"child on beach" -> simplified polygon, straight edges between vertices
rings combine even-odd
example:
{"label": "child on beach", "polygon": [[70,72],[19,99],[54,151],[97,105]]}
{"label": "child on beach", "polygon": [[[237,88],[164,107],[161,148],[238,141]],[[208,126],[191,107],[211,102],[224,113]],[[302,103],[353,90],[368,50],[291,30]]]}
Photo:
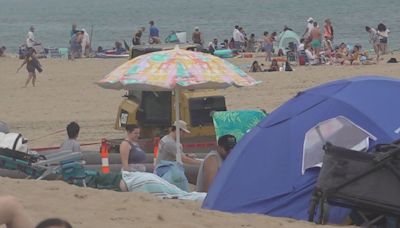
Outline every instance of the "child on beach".
{"label": "child on beach", "polygon": [[79,125],[75,122],[72,122],[68,124],[66,129],[67,131],[68,137],[69,138],[65,140],[60,147],[59,151],[66,151],[77,152],[81,152],[81,150],[79,142],[77,140],[79,133],[80,129]]}
{"label": "child on beach", "polygon": [[263,71],[261,67],[258,62],[259,61],[254,61],[251,66],[249,71],[252,72],[261,72]]}
{"label": "child on beach", "polygon": [[23,63],[21,65],[17,70],[16,72],[18,73],[21,68],[26,64],[26,68],[28,72],[28,78],[26,82],[25,83],[24,88],[27,87],[27,86],[32,79],[32,83],[33,87],[35,87],[36,77],[36,69],[40,74],[42,71],[42,67],[39,61],[36,56],[36,52],[35,49],[31,48],[30,48],[27,55],[26,56]]}
{"label": "child on beach", "polygon": [[279,67],[280,68],[276,59],[273,59],[271,63],[271,65],[269,69],[268,68],[268,72],[272,72],[279,71]]}

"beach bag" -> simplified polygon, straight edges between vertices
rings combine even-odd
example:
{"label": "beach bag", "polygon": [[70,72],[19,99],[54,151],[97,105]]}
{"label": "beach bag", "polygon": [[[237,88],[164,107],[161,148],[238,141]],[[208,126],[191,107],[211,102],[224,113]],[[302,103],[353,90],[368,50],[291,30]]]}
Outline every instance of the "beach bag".
{"label": "beach bag", "polygon": [[[105,189],[110,190],[121,191],[119,185],[122,178],[122,176],[121,172],[111,172],[107,174],[104,174],[96,170],[89,169],[85,169],[85,177],[86,185],[93,188],[100,189]],[[80,186],[79,181],[78,183],[74,183]]]}
{"label": "beach bag", "polygon": [[175,161],[171,161],[161,160],[159,164],[155,167],[154,173],[158,176],[162,178],[172,184],[185,191],[189,191],[187,177],[185,176],[184,169],[183,165]]}
{"label": "beach bag", "polygon": [[21,134],[17,133],[0,133],[0,148],[7,149],[15,151],[23,152],[24,153],[28,153],[28,149],[26,143],[26,141]]}

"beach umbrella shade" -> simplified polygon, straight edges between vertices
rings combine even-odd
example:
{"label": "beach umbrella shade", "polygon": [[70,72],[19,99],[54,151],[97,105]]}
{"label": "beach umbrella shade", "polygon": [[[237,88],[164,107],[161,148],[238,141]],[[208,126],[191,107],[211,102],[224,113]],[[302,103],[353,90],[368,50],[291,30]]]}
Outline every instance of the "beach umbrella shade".
{"label": "beach umbrella shade", "polygon": [[[188,89],[221,89],[233,86],[237,87],[252,86],[260,83],[252,78],[238,67],[225,60],[209,54],[184,50],[177,46],[171,50],[149,53],[130,60],[118,67],[97,83],[100,86],[107,89],[141,90],[156,91],[175,91],[175,112],[176,120],[179,120],[179,94],[181,90]],[[177,144],[180,144],[179,126],[177,126]],[[177,161],[181,163],[180,153],[177,153]],[[181,147],[177,146],[178,150]]]}

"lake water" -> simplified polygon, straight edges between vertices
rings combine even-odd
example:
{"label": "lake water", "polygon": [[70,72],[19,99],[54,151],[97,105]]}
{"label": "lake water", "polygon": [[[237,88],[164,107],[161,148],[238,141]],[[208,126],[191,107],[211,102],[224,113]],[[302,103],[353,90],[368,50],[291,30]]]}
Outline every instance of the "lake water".
{"label": "lake water", "polygon": [[[259,39],[264,31],[281,31],[286,24],[300,34],[304,32],[307,18],[311,16],[322,25],[325,18],[330,18],[333,23],[335,34],[335,42],[343,42],[368,44],[367,35],[364,29],[366,25],[373,27],[382,22],[390,28],[391,32],[389,39],[389,43],[393,50],[399,48],[400,42],[400,0],[386,0],[382,1],[368,0],[237,0],[94,0],[0,0],[0,45],[5,45],[10,51],[16,51],[18,46],[24,42],[26,34],[30,25],[34,25],[36,29],[35,34],[36,39],[42,42],[45,47],[68,47],[69,35],[72,23],[76,22],[79,28],[85,28],[90,34],[93,27],[93,46],[112,47],[116,40],[126,40],[130,44],[133,32],[140,26],[148,26],[148,21],[154,20],[161,33],[163,39],[173,30],[182,30],[188,32],[188,39],[194,26],[199,26],[207,42],[216,37],[221,40],[231,38],[234,24],[240,24],[248,34],[255,33]],[[144,38],[147,39],[147,30]]]}

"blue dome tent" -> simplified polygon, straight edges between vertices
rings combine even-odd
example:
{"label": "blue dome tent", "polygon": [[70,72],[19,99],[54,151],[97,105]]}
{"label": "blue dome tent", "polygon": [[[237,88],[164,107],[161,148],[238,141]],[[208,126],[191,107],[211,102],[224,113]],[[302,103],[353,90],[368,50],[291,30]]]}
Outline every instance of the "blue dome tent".
{"label": "blue dome tent", "polygon": [[[308,208],[312,192],[316,183],[320,168],[316,167],[309,168],[302,172],[303,149],[306,133],[312,128],[324,121],[342,116],[376,137],[368,143],[372,146],[379,143],[388,143],[400,138],[400,107],[399,103],[400,91],[400,80],[381,76],[367,76],[335,81],[318,86],[300,93],[274,111],[241,139],[224,163],[215,179],[203,204],[203,208],[230,212],[267,214],[272,216],[287,217],[304,220],[308,220]],[[347,214],[348,210],[341,208],[330,209],[330,223],[340,223]]]}

